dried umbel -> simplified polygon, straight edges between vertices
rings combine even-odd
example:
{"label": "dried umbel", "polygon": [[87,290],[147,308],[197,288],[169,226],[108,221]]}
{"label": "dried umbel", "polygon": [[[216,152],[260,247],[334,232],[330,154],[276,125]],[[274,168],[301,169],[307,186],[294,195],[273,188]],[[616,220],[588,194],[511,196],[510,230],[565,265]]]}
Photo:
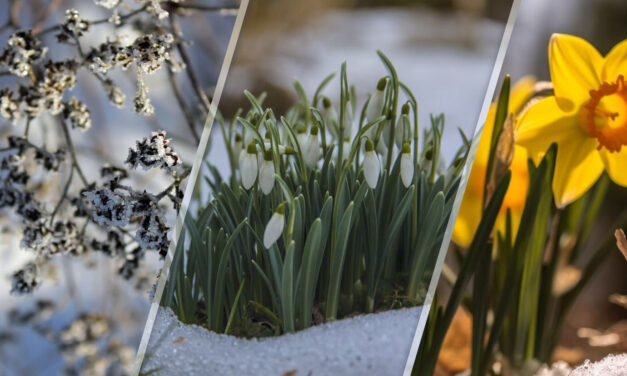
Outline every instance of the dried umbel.
{"label": "dried umbel", "polygon": [[24,77],[28,75],[32,72],[32,65],[38,62],[43,58],[47,51],[40,41],[34,37],[31,31],[20,31],[16,32],[9,37],[7,44],[0,56],[0,64],[6,66],[12,74],[20,77]]}

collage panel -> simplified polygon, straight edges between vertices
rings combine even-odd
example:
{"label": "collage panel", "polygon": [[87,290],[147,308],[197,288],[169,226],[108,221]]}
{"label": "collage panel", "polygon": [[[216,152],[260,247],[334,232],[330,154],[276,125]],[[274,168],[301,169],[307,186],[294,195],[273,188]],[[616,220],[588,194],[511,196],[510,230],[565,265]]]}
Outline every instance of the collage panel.
{"label": "collage panel", "polygon": [[152,299],[152,287],[163,264],[179,207],[239,6],[237,2],[115,1],[49,1],[1,0],[0,9],[0,375],[130,375]]}
{"label": "collage panel", "polygon": [[451,244],[412,374],[417,375],[609,375],[627,375],[626,296],[627,242],[624,233],[627,223],[627,124],[625,116],[627,99],[623,78],[627,75],[627,3],[620,1],[523,0],[520,4],[497,90],[485,124],[454,230]]}
{"label": "collage panel", "polygon": [[426,299],[431,278],[440,274],[435,265],[460,188],[478,122],[512,3],[488,2],[480,6],[453,4],[437,6],[430,2],[397,2],[393,8],[382,2],[323,1],[314,9],[304,3],[276,0],[249,4],[221,95],[206,151],[195,167],[198,172],[180,235],[170,252],[171,266],[163,271],[153,308],[138,355],[139,375],[250,375],[403,374],[421,314],[431,311]]}

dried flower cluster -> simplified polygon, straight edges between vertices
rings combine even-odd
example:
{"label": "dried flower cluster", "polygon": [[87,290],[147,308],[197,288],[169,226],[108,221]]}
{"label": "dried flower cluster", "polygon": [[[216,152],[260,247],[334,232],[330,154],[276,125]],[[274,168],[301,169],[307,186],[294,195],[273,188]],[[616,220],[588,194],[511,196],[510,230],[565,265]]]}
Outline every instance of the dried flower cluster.
{"label": "dried flower cluster", "polygon": [[54,316],[56,307],[54,302],[47,300],[37,300],[32,308],[20,310],[14,309],[9,312],[9,321],[15,326],[29,326],[36,333],[50,340],[58,349],[66,361],[64,374],[75,375],[119,375],[128,374],[132,369],[134,358],[134,351],[131,347],[111,337],[113,323],[106,317],[100,314],[83,312],[78,314],[73,320],[59,329],[51,321]]}
{"label": "dried flower cluster", "polygon": [[[198,138],[196,131],[204,120],[204,93],[198,91],[196,96],[178,94],[179,82],[186,76],[174,74],[183,71],[191,81],[196,75],[188,73],[189,62],[175,60],[176,50],[182,50],[189,45],[179,29],[177,20],[201,10],[168,14],[157,1],[145,0],[132,4],[114,0],[95,0],[96,11],[108,13],[104,19],[87,19],[88,11],[50,7],[30,30],[21,15],[34,5],[25,2],[21,9],[11,13],[8,22],[2,27],[3,38],[0,42],[0,131],[0,214],[11,234],[15,234],[30,260],[10,275],[12,293],[29,294],[55,277],[55,259],[72,258],[92,267],[100,254],[110,258],[121,276],[134,281],[130,287],[144,291],[154,276],[140,268],[145,255],[152,250],[164,256],[169,244],[169,227],[167,221],[180,207],[183,194],[181,187],[189,171],[171,146],[165,132],[159,131],[132,145],[125,166],[115,166],[91,150],[84,151],[79,132],[103,127],[89,96],[94,91],[85,87],[102,88],[105,97],[117,109],[125,108],[148,117],[155,111],[149,92],[147,76],[161,73],[165,80],[170,79],[179,105],[186,114],[192,135]],[[108,323],[89,315],[77,317],[76,322],[56,334],[50,331],[41,334],[59,345],[68,365],[67,374],[123,375],[130,372],[129,367],[111,368],[113,363],[131,365],[134,354],[118,342],[108,339],[105,347],[102,340],[110,334],[98,330]],[[144,170],[156,168],[166,177],[165,187],[148,189],[138,183],[131,171],[140,166]],[[121,81],[125,78],[138,89],[130,104]],[[101,166],[100,176],[83,168],[94,161]],[[193,82],[193,87],[210,87],[208,83]],[[95,34],[109,30],[104,38],[92,38]],[[129,39],[124,33],[130,30],[138,37]],[[102,140],[103,147],[112,140]],[[64,307],[55,306],[49,309],[60,310]],[[184,9],[182,2],[176,9]]]}

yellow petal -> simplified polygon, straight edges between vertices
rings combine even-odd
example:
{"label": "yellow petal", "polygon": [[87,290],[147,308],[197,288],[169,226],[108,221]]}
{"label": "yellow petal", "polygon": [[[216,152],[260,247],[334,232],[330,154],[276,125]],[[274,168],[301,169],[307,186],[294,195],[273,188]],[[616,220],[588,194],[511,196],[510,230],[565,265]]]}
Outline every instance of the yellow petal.
{"label": "yellow petal", "polygon": [[470,244],[478,227],[482,212],[482,197],[471,193],[467,189],[464,195],[456,221],[452,236],[454,242],[463,247],[468,247]]}
{"label": "yellow petal", "polygon": [[627,79],[627,40],[624,40],[612,49],[605,58],[605,63],[602,72],[602,80],[606,82],[615,82],[618,76],[622,74]]}
{"label": "yellow petal", "polygon": [[627,187],[627,147],[623,146],[619,152],[612,153],[602,148],[599,153],[607,171],[612,181],[619,185]]}
{"label": "yellow petal", "polygon": [[569,111],[588,99],[590,90],[599,88],[600,82],[600,75],[603,65],[604,59],[594,47],[582,38],[561,34],[553,34],[549,44],[549,66],[555,94],[558,99],[559,106],[564,110]]}
{"label": "yellow petal", "polygon": [[540,162],[546,151],[553,142],[558,142],[572,137],[579,138],[587,136],[578,125],[578,116],[574,113],[567,113],[561,110],[556,101],[555,97],[546,97],[529,108],[522,116],[517,123],[515,133],[515,139],[517,144],[525,148],[536,165]]}
{"label": "yellow petal", "polygon": [[562,208],[581,197],[586,192],[587,192],[598,179],[604,169],[603,163],[599,154],[596,150],[596,139],[582,137],[580,138],[573,138],[558,143],[557,155],[555,169],[552,186],[556,207]]}

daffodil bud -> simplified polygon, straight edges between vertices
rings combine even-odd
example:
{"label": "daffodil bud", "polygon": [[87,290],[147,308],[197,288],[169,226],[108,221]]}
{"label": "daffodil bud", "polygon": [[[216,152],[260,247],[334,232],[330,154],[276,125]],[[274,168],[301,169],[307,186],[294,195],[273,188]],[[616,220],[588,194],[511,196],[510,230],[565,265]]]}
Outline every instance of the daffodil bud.
{"label": "daffodil bud", "polygon": [[306,140],[302,151],[304,160],[306,165],[310,168],[314,168],[317,164],[320,158],[321,151],[320,150],[319,130],[317,125],[313,124],[311,128],[310,133]]}
{"label": "daffodil bud", "polygon": [[379,178],[380,170],[380,162],[377,155],[374,151],[374,145],[372,141],[367,137],[365,148],[365,155],[363,163],[363,169],[365,178],[368,185],[373,189],[376,187]]}
{"label": "daffodil bud", "polygon": [[400,170],[401,180],[403,184],[406,188],[410,186],[412,182],[414,175],[414,167],[412,158],[410,145],[407,142],[403,144],[400,165]]}
{"label": "daffodil bud", "polygon": [[272,190],[275,182],[275,169],[274,164],[272,158],[272,153],[269,149],[264,152],[264,158],[261,164],[259,171],[259,184],[262,191],[267,196]]}
{"label": "daffodil bud", "polygon": [[252,187],[255,182],[257,176],[258,158],[255,144],[252,142],[248,144],[247,150],[241,152],[239,160],[239,164],[241,173],[242,184],[244,188],[248,190]]}
{"label": "daffodil bud", "polygon": [[366,117],[368,122],[374,121],[376,119],[381,116],[383,109],[385,98],[385,90],[387,82],[386,77],[379,79],[375,93],[371,96],[366,112]]}
{"label": "daffodil bud", "polygon": [[284,228],[285,218],[285,204],[281,203],[277,208],[265,228],[263,242],[266,249],[270,248],[279,238],[282,234]]}
{"label": "daffodil bud", "polygon": [[403,104],[401,115],[398,120],[395,131],[395,139],[397,147],[401,148],[404,143],[409,141],[412,135],[410,118],[409,117],[409,110],[410,108],[409,103]]}

